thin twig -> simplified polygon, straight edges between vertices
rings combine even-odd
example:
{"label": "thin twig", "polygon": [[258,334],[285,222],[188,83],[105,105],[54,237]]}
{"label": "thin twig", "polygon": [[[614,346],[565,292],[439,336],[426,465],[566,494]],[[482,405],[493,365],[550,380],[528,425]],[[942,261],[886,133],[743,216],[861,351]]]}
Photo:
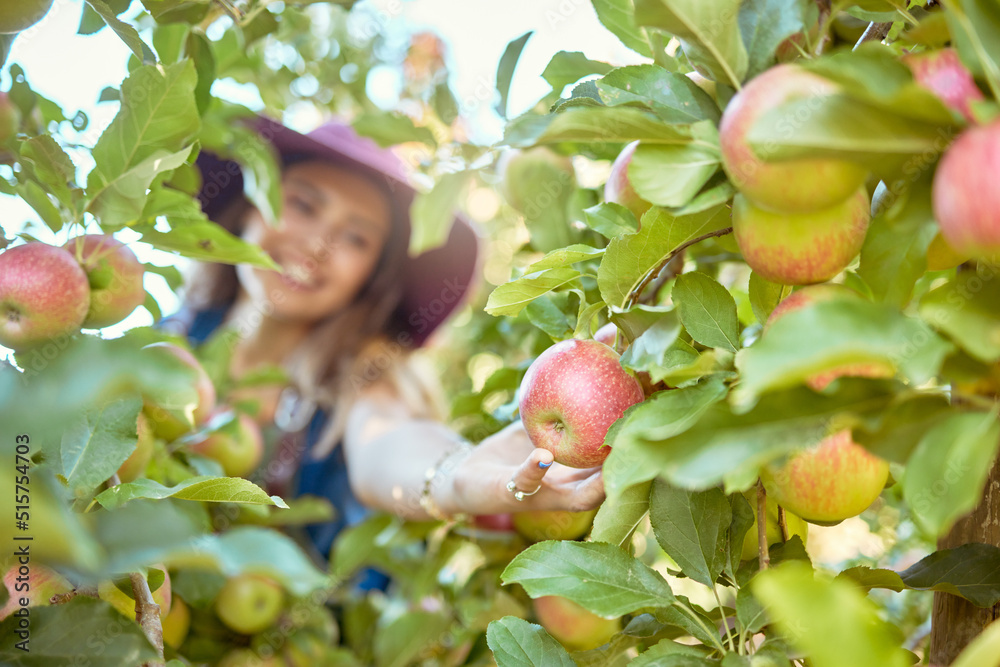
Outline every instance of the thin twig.
{"label": "thin twig", "polygon": [[145,664],[151,667],[155,665],[162,665],[163,651],[163,644],[162,627],[160,617],[160,607],[153,598],[146,578],[140,573],[133,572],[129,575],[135,600],[135,606],[136,620],[142,629],[147,638],[157,651],[161,660],[148,662]]}
{"label": "thin twig", "polygon": [[648,303],[655,299],[656,295],[662,286],[682,272],[684,261],[684,253],[681,252],[668,262],[660,272],[652,283],[645,291],[638,301],[641,303]]}
{"label": "thin twig", "polygon": [[877,40],[881,42],[888,34],[892,24],[891,22],[881,23],[871,22],[861,37],[855,45],[852,50],[858,49],[860,45],[867,41]]}
{"label": "thin twig", "polygon": [[659,263],[655,266],[646,274],[641,282],[629,293],[626,305],[626,309],[633,306],[637,303],[643,292],[649,284],[669,262],[689,247],[707,239],[724,236],[733,232],[733,228],[729,227],[705,234],[690,240],[682,244],[664,256]]}
{"label": "thin twig", "polygon": [[757,514],[759,553],[759,569],[762,571],[768,568],[770,564],[770,559],[766,534],[767,524],[766,499],[766,491],[762,482],[758,479],[757,488]]}
{"label": "thin twig", "polygon": [[725,627],[726,638],[731,652],[735,652],[736,648],[729,624],[728,617],[725,613],[721,599],[718,593],[717,586],[712,586],[713,591],[723,623]]}
{"label": "thin twig", "polygon": [[245,16],[244,12],[240,8],[236,6],[229,0],[214,0],[214,2],[222,8],[233,20],[233,21],[238,23],[242,21]]}
{"label": "thin twig", "polygon": [[785,510],[783,506],[778,505],[778,523],[783,542],[787,542],[790,538],[790,535],[787,523]]}

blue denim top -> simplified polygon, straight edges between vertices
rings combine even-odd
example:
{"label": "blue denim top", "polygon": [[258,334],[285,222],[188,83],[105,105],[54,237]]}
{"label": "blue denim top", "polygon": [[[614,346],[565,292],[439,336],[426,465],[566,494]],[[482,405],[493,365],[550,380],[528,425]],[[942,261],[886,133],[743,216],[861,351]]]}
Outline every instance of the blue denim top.
{"label": "blue denim top", "polygon": [[[305,442],[305,452],[291,486],[291,497],[310,495],[322,497],[330,501],[337,513],[333,520],[306,526],[305,531],[316,555],[328,560],[331,547],[338,533],[346,527],[360,522],[371,514],[370,510],[359,502],[351,490],[342,446],[335,447],[331,453],[320,459],[313,458],[309,453],[318,440],[330,416],[327,411],[317,409],[306,429]],[[202,344],[212,335],[225,319],[229,306],[225,305],[196,312],[188,330],[187,339],[194,345]],[[369,570],[364,573],[357,585],[360,589],[384,588],[388,581],[382,574]]]}

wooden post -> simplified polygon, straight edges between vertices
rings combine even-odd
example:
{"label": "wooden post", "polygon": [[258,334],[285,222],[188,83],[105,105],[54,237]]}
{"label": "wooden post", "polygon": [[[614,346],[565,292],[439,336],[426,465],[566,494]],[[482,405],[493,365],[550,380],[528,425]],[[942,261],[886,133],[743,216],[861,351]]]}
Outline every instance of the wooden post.
{"label": "wooden post", "polygon": [[[1000,617],[1000,603],[984,610],[957,596],[943,593],[934,593],[929,662],[933,665],[950,665],[963,649],[989,624]],[[990,473],[981,503],[973,512],[959,521],[945,538],[939,540],[938,549],[952,548],[969,543],[985,543],[1000,547],[1000,459]]]}

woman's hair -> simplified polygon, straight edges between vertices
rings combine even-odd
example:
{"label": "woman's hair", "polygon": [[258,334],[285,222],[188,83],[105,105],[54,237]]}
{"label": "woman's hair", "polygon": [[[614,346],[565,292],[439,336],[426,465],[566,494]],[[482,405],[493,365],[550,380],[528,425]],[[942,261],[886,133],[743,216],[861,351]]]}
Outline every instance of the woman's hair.
{"label": "woman's hair", "polygon": [[[406,258],[408,236],[405,232],[404,212],[393,209],[391,230],[374,271],[350,305],[318,322],[289,362],[288,369],[292,382],[303,396],[314,401],[333,415],[312,453],[319,458],[331,452],[343,435],[350,408],[365,387],[377,382],[389,383],[415,417],[441,419],[442,413],[439,392],[432,377],[410,362],[410,350],[404,342],[410,340],[396,314],[401,300],[401,270]],[[187,281],[183,309],[189,312],[232,304],[238,295],[240,287],[235,266],[225,264],[200,263],[194,266]],[[242,195],[227,206],[213,221],[239,237],[252,205]],[[328,249],[317,248],[315,254],[322,260]],[[384,185],[372,179],[392,203]],[[284,169],[293,163],[286,160]]]}

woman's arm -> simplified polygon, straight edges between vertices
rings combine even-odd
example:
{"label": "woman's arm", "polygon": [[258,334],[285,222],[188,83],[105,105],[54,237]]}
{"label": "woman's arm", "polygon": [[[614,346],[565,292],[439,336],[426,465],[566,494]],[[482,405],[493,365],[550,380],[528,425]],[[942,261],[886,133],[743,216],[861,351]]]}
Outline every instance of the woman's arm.
{"label": "woman's arm", "polygon": [[[492,514],[533,509],[581,511],[597,507],[605,496],[599,468],[579,470],[552,463],[552,454],[546,450],[534,448],[518,421],[467,451],[457,451],[440,465],[431,488],[432,501],[446,514]],[[355,404],[349,416],[344,445],[352,491],[364,504],[412,519],[429,518],[419,502],[427,472],[441,462],[444,456],[462,445],[460,437],[442,424],[428,420],[414,419],[389,389],[369,389]],[[506,487],[512,478],[520,491],[530,492],[538,487],[538,492],[519,502]]]}

